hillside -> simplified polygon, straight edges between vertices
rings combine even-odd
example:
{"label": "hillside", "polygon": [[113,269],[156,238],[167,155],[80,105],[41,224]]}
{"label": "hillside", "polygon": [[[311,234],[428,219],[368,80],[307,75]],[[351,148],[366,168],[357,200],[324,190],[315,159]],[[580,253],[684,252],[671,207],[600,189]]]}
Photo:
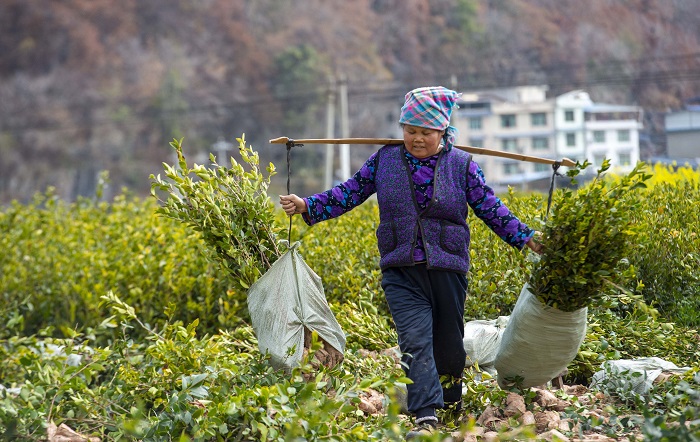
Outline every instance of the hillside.
{"label": "hillside", "polygon": [[[648,112],[647,130],[659,125],[658,112],[681,107],[684,100],[697,95],[700,78],[700,3],[693,0],[576,0],[365,0],[227,1],[152,0],[148,1],[69,0],[55,3],[38,0],[3,0],[0,7],[0,205],[16,198],[26,202],[35,192],[54,185],[59,195],[68,199],[93,194],[101,170],[109,170],[112,183],[108,196],[125,186],[139,194],[146,194],[149,174],[171,159],[167,141],[182,136],[190,150],[206,152],[219,137],[231,140],[243,133],[267,161],[284,164],[284,149],[267,145],[267,139],[283,135],[312,137],[325,134],[325,107],[329,76],[347,76],[351,136],[384,136],[382,106],[398,106],[409,88],[438,83],[461,90],[530,83],[549,84],[551,94],[584,87],[595,100],[639,104]],[[306,181],[318,183],[312,170],[321,167],[320,151],[309,148],[296,155]]]}

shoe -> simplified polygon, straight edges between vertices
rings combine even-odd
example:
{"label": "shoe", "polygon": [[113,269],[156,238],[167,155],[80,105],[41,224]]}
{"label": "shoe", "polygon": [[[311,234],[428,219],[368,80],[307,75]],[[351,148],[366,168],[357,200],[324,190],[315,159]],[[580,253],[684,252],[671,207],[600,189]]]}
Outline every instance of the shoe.
{"label": "shoe", "polygon": [[406,434],[405,440],[413,440],[418,439],[422,436],[429,436],[435,434],[437,431],[435,423],[432,421],[427,422],[422,422],[415,427]]}

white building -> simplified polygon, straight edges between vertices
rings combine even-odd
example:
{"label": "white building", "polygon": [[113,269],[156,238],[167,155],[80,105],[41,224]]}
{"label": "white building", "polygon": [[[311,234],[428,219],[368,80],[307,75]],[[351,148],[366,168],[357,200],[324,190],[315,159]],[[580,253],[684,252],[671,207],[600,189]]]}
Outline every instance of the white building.
{"label": "white building", "polygon": [[585,115],[586,156],[597,168],[606,157],[611,160],[612,170],[619,173],[628,173],[640,159],[639,138],[639,131],[642,127],[642,110],[635,106],[612,105],[606,104],[592,104],[584,109]]}
{"label": "white building", "polygon": [[[460,108],[454,113],[452,123],[459,131],[458,143],[479,147],[553,159],[567,158],[581,161],[586,158],[596,166],[600,165],[604,158],[610,158],[613,167],[622,173],[631,169],[639,159],[639,141],[638,132],[641,127],[641,109],[633,106],[621,106],[594,103],[585,91],[573,91],[551,99],[546,98],[547,86],[522,86],[511,88],[463,93],[459,104]],[[487,180],[498,191],[509,185],[516,185],[526,188],[531,184],[545,184],[551,176],[553,168],[549,165],[480,155],[475,158],[487,174]]]}
{"label": "white building", "polygon": [[688,159],[693,159],[700,163],[700,106],[689,106],[686,110],[668,113],[665,117],[665,128],[667,139],[667,149],[669,159],[681,161]]}

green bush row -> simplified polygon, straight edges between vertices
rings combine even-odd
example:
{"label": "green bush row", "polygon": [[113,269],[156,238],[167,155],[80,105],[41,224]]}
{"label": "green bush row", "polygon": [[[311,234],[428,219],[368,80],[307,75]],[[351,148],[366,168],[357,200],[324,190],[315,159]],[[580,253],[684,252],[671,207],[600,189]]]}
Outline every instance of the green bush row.
{"label": "green bush row", "polygon": [[688,326],[696,327],[700,326],[700,233],[697,228],[700,224],[700,186],[698,182],[683,181],[676,183],[660,183],[649,189],[643,195],[645,207],[634,215],[637,224],[645,226],[639,238],[636,248],[629,258],[630,263],[636,267],[638,277],[643,284],[642,292],[647,302],[657,307],[663,316],[669,321]]}
{"label": "green bush row", "polygon": [[99,299],[109,291],[114,291],[138,310],[143,320],[155,327],[164,320],[166,311],[173,310],[180,319],[188,323],[200,317],[210,331],[236,324],[245,308],[243,295],[229,291],[229,283],[222,271],[206,260],[202,252],[204,245],[198,236],[178,223],[155,215],[156,206],[152,200],[141,200],[123,193],[110,203],[84,199],[69,204],[55,198],[50,191],[37,197],[28,205],[12,204],[0,213],[0,296],[3,300],[0,315],[4,328],[0,330],[0,336],[7,335],[7,327],[30,335],[50,325],[63,336],[69,336],[71,329],[85,331],[86,327],[95,327],[106,318],[105,310],[99,308]]}
{"label": "green bush row", "polygon": [[[213,333],[246,321],[245,293],[218,264],[205,258],[206,246],[199,233],[180,223],[155,214],[156,205],[151,199],[141,200],[124,193],[109,203],[83,199],[71,204],[57,200],[49,191],[25,206],[15,203],[0,212],[0,295],[3,301],[0,313],[3,324],[30,334],[50,325],[58,331],[95,326],[105,319],[105,313],[97,308],[99,297],[112,290],[137,309],[144,321],[155,327],[169,309],[174,310],[175,317],[187,323],[199,318],[201,329]],[[645,226],[626,260],[636,273],[638,283],[626,289],[643,293],[649,305],[659,309],[664,321],[691,327],[700,326],[700,272],[700,237],[692,226],[700,225],[700,189],[696,183],[680,182],[673,185],[658,184],[647,190],[635,218],[636,224]],[[389,316],[381,290],[375,232],[378,217],[376,204],[372,200],[343,217],[308,228],[298,216],[293,220],[292,241],[302,240],[301,251],[306,261],[322,278],[328,300],[337,309],[350,302],[361,298],[372,304],[380,315]],[[529,273],[529,263],[525,253],[519,253],[501,241],[482,223],[470,213],[472,237],[470,284],[465,319],[491,318],[509,314]],[[545,214],[545,199],[541,194],[517,195],[511,192],[501,197],[525,222],[536,225]],[[287,218],[279,211],[275,227],[286,234]]]}

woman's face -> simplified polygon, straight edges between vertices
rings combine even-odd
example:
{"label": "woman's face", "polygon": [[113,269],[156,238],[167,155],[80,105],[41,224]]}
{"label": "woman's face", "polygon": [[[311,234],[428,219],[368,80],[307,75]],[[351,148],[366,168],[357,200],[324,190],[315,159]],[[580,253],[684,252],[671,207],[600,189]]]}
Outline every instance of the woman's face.
{"label": "woman's face", "polygon": [[434,155],[438,152],[440,144],[444,131],[440,130],[424,128],[410,125],[403,125],[403,137],[406,148],[415,158],[425,158]]}

